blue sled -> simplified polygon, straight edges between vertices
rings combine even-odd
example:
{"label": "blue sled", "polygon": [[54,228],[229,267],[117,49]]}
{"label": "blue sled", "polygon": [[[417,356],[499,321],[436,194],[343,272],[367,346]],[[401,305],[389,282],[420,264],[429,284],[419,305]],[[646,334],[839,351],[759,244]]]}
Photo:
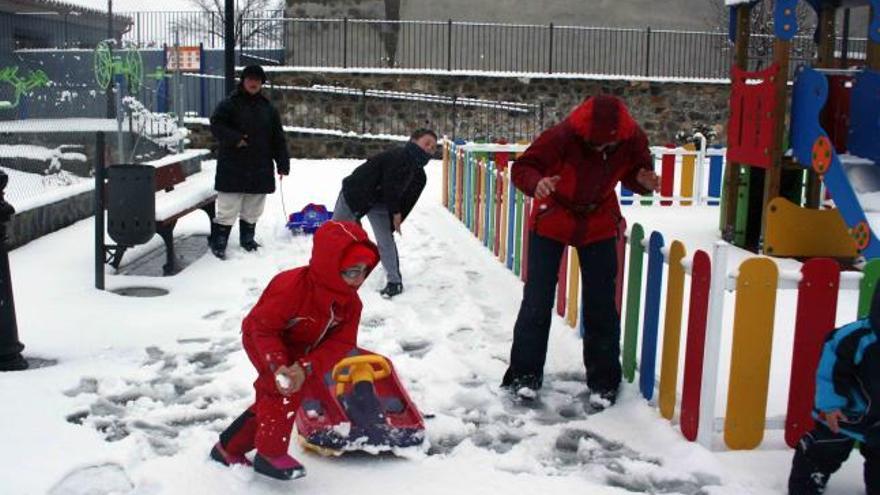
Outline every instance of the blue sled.
{"label": "blue sled", "polygon": [[289,229],[294,233],[301,233],[312,234],[324,223],[332,219],[333,212],[328,210],[324,205],[310,203],[299,212],[292,213],[286,226]]}

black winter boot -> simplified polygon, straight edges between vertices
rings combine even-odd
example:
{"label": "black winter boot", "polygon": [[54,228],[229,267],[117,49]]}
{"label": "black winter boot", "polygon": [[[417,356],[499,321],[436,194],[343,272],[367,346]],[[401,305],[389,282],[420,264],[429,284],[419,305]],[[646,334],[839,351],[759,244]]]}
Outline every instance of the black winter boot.
{"label": "black winter boot", "polygon": [[389,282],[384,289],[381,290],[380,293],[383,298],[389,299],[398,295],[403,292],[403,288],[402,283],[391,283]]}
{"label": "black winter boot", "polygon": [[232,227],[218,224],[212,222],[211,227],[211,233],[208,239],[209,246],[213,254],[220,259],[225,259],[225,252]]}
{"label": "black winter boot", "polygon": [[254,240],[256,224],[245,222],[244,220],[240,220],[239,226],[240,240],[240,246],[247,251],[251,252],[257,250],[261,245]]}

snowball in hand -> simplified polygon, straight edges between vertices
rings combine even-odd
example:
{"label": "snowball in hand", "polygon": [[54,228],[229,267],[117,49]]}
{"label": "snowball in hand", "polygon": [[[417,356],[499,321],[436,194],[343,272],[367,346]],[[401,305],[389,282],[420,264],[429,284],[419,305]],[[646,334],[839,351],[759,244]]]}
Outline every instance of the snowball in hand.
{"label": "snowball in hand", "polygon": [[275,377],[277,383],[280,388],[285,389],[289,389],[292,384],[291,379],[286,375],[282,373],[277,373]]}

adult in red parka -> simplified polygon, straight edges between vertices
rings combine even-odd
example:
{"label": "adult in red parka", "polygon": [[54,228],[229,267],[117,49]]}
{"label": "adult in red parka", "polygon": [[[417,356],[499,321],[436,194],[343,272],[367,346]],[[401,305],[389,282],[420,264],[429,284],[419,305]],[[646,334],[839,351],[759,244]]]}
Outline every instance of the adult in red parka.
{"label": "adult in red parka", "polygon": [[306,470],[287,453],[296,411],[301,403],[301,388],[309,371],[321,376],[357,345],[357,335],[362,306],[357,290],[378,262],[378,250],[361,227],[353,222],[329,221],[316,231],[310,265],[282,272],[273,278],[242,323],[243,347],[258,373],[255,402],[223,432],[211,453],[212,458],[224,464],[250,464],[244,455],[255,448],[254,469],[259,473],[281,479],[302,477]]}
{"label": "adult in red parka", "polygon": [[542,385],[553,302],[561,256],[567,244],[577,249],[582,277],[582,319],[584,323],[583,358],[587,373],[587,384],[599,403],[606,406],[615,401],[621,378],[620,351],[620,319],[615,305],[616,237],[622,216],[615,191],[618,181],[638,194],[659,190],[659,179],[653,171],[653,162],[646,136],[630,115],[623,101],[613,96],[601,95],[588,98],[573,111],[566,120],[542,133],[512,166],[512,180],[516,187],[534,199],[530,222],[528,272],[521,305],[515,325],[510,364],[501,384],[523,399],[533,399]]}

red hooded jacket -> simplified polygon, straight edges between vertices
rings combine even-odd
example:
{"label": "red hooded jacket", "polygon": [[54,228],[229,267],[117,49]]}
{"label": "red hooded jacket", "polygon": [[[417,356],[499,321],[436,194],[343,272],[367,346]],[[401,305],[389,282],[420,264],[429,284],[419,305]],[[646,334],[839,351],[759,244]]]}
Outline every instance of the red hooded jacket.
{"label": "red hooded jacket", "polygon": [[[273,278],[242,324],[244,348],[260,375],[255,385],[269,393],[275,393],[274,370],[281,366],[289,366],[302,357],[310,361],[315,372],[322,373],[328,370],[356,345],[362,305],[356,289],[347,285],[341,276],[340,262],[349,248],[358,243],[366,246],[375,253],[374,260],[379,260],[378,250],[361,227],[355,223],[330,221],[316,231],[309,265],[282,272]],[[374,261],[367,271],[376,267]]]}
{"label": "red hooded jacket", "polygon": [[[543,177],[561,176],[555,191],[549,198],[534,201],[530,221],[531,229],[541,235],[572,246],[580,246],[615,237],[622,216],[614,189],[619,181],[639,195],[651,192],[635,181],[639,169],[653,170],[653,159],[649,149],[647,137],[630,115],[625,105],[618,97],[602,95],[589,98],[576,108],[566,120],[542,133],[512,166],[512,179],[515,186],[529,196],[533,196],[538,183]],[[603,152],[596,151],[592,145],[618,143]]]}

